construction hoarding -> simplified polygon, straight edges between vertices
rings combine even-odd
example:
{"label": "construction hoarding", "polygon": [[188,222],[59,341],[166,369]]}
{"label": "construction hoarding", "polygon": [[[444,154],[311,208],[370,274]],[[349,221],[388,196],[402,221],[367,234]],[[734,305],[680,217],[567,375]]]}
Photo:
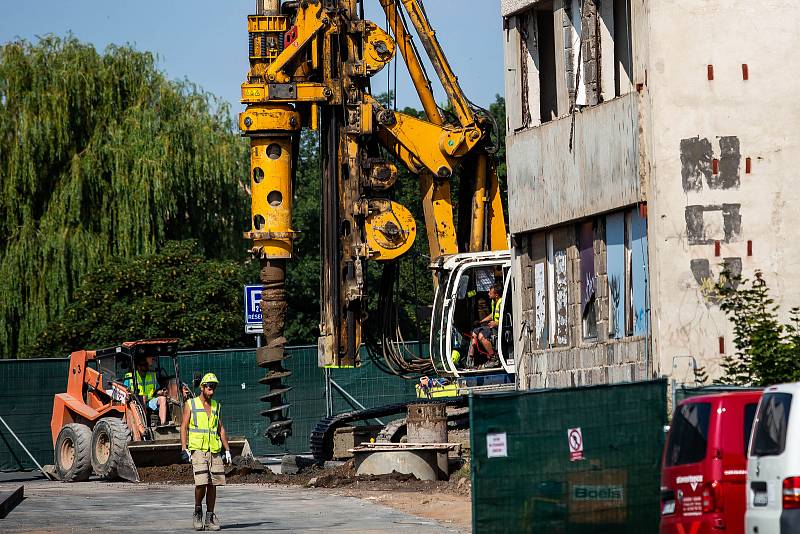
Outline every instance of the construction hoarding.
{"label": "construction hoarding", "polygon": [[667,421],[667,388],[664,380],[619,385],[495,394],[472,395],[470,403],[472,454],[473,528],[474,533],[527,532],[614,534],[658,531],[660,461]]}

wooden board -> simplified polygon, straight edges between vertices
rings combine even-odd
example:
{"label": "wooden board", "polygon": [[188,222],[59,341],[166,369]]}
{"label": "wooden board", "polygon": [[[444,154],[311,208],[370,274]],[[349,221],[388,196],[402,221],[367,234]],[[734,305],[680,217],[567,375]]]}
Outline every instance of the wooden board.
{"label": "wooden board", "polygon": [[24,486],[20,486],[16,489],[11,491],[0,491],[0,519],[4,518],[24,499]]}

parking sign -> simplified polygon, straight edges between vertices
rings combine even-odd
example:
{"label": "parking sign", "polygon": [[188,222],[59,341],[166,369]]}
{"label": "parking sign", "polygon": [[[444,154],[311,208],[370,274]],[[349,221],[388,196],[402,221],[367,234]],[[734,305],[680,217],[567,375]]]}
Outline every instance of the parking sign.
{"label": "parking sign", "polygon": [[263,285],[246,285],[244,288],[244,305],[245,333],[252,334],[263,334],[262,314],[260,306],[261,296]]}

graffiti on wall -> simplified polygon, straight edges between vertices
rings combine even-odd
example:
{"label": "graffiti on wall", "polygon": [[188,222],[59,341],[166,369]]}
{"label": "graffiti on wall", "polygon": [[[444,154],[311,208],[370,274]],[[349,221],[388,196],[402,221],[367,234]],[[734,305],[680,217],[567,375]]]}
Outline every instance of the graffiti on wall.
{"label": "graffiti on wall", "polygon": [[555,300],[556,308],[555,343],[559,346],[564,346],[568,344],[568,288],[567,265],[567,251],[562,249],[554,251],[555,279]]}
{"label": "graffiti on wall", "polygon": [[647,219],[640,214],[636,209],[630,213],[630,233],[631,270],[632,316],[633,322],[632,326],[634,335],[645,335],[649,330],[648,315],[649,311],[648,296],[649,275],[648,268],[648,252]]}
{"label": "graffiti on wall", "polygon": [[723,204],[721,205],[690,205],[685,207],[685,214],[687,237],[690,245],[712,245],[717,241],[727,244],[738,241],[741,235],[741,204]]}
{"label": "graffiti on wall", "polygon": [[734,190],[740,187],[740,165],[741,157],[740,142],[738,137],[730,136],[719,137],[720,156],[718,160],[716,173],[714,167],[714,154],[711,142],[707,139],[697,137],[681,140],[680,148],[683,188],[685,192],[693,191],[698,192],[703,190],[705,184],[712,190]]}
{"label": "graffiti on wall", "polygon": [[[719,158],[715,159],[714,149],[710,139],[698,137],[680,140],[680,148],[682,185],[685,193],[701,192],[705,189],[722,192],[738,190],[741,184],[741,149],[738,137],[732,136],[718,137]],[[740,242],[742,231],[741,203],[721,203],[708,205],[687,205],[685,209],[686,235],[689,246],[704,246]],[[726,283],[720,276],[726,272],[733,276],[741,274],[743,260],[739,257],[727,257],[722,259],[719,274],[714,274],[710,258],[691,259],[690,269],[700,293],[708,304],[718,305],[718,296],[715,288],[719,282]],[[714,253],[715,257],[720,253],[718,249]]]}
{"label": "graffiti on wall", "polygon": [[587,312],[587,308],[594,302],[596,288],[595,287],[596,274],[594,256],[594,230],[593,221],[582,223],[580,227],[579,242],[580,265],[581,275],[581,311],[584,316]]}
{"label": "graffiti on wall", "polygon": [[723,258],[722,265],[719,274],[713,275],[710,261],[706,259],[695,259],[691,260],[690,265],[693,276],[698,285],[700,291],[707,302],[714,304],[719,304],[719,295],[717,289],[717,284],[721,283],[734,290],[739,284],[736,278],[742,274],[742,262],[741,258],[735,257]]}
{"label": "graffiti on wall", "polygon": [[626,255],[625,232],[625,212],[610,214],[606,217],[606,241],[607,271],[609,290],[609,301],[610,305],[609,316],[609,337],[616,339],[624,337],[626,333],[625,314],[625,299]]}
{"label": "graffiti on wall", "polygon": [[546,313],[546,297],[545,262],[540,262],[535,264],[534,269],[534,284],[535,292],[534,299],[536,344],[540,348],[545,348],[547,344]]}

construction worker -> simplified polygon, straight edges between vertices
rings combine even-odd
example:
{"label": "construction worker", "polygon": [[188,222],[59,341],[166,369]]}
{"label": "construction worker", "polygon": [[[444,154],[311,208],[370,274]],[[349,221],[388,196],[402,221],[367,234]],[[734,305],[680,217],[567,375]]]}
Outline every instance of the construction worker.
{"label": "construction worker", "polygon": [[[152,370],[155,362],[155,356],[147,356],[145,357],[137,357],[134,361],[136,376],[137,394],[144,399],[149,409],[159,414],[160,425],[165,425],[167,421],[167,414],[168,402],[165,389],[159,388],[156,372]],[[133,377],[131,372],[127,372],[124,376],[123,380],[126,387],[130,390],[133,388]]]}
{"label": "construction worker", "polygon": [[[200,381],[200,396],[187,400],[184,411],[181,428],[181,442],[184,461],[191,461],[195,483],[195,507],[193,517],[194,530],[208,530],[217,531],[221,528],[214,513],[216,497],[216,486],[225,485],[225,476],[224,465],[231,462],[230,449],[225,430],[220,417],[220,403],[213,398],[219,379],[212,373],[206,373]],[[205,496],[207,511],[203,522],[202,501]]]}
{"label": "construction worker", "polygon": [[492,368],[498,366],[499,361],[491,341],[497,339],[498,328],[502,309],[502,286],[499,284],[493,284],[488,291],[488,295],[491,301],[491,311],[487,316],[480,320],[480,326],[473,331],[473,336],[482,347],[487,356],[487,360],[481,367]]}

